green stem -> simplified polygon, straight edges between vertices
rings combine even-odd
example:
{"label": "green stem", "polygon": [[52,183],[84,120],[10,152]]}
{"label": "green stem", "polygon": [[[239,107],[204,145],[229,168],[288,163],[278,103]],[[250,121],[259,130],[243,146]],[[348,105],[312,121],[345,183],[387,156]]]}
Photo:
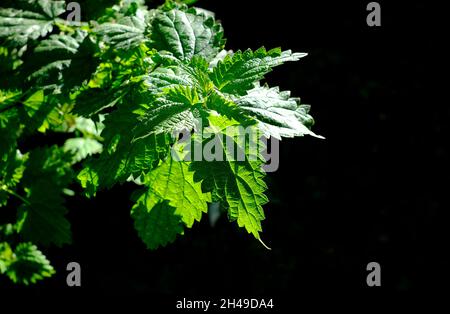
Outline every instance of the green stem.
{"label": "green stem", "polygon": [[15,106],[17,103],[15,102],[13,102],[1,108],[0,109],[0,113],[4,112]]}
{"label": "green stem", "polygon": [[0,189],[15,197],[19,199],[23,202],[28,205],[31,205],[31,203],[25,198],[13,191],[9,189],[4,185],[2,186],[0,186]]}

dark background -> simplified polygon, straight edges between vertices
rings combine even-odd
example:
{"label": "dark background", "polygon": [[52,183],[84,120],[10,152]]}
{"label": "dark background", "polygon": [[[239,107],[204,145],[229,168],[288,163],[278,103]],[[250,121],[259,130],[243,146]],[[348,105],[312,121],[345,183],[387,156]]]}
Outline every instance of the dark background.
{"label": "dark background", "polygon": [[[132,203],[129,199],[133,186],[124,186],[100,193],[94,202],[78,198],[68,201],[74,244],[62,249],[51,249],[48,255],[58,272],[54,277],[26,290],[37,295],[52,293],[64,294],[132,296],[145,295],[149,302],[166,302],[170,308],[176,298],[193,295],[197,299],[206,296],[242,297],[263,296],[276,298],[282,307],[309,293],[323,296],[382,293],[389,294],[437,291],[444,287],[448,269],[446,231],[448,220],[444,219],[444,193],[448,191],[448,160],[447,139],[449,115],[448,99],[438,99],[439,79],[435,73],[444,72],[438,42],[445,39],[439,35],[438,14],[443,9],[426,1],[391,2],[381,1],[382,27],[369,28],[366,23],[368,1],[267,1],[202,0],[197,6],[214,11],[224,25],[228,49],[265,48],[280,47],[310,54],[299,62],[286,64],[267,76],[268,82],[301,97],[303,102],[311,105],[316,124],[313,130],[327,138],[323,140],[308,137],[282,140],[280,169],[268,176],[270,203],[265,207],[266,219],[263,224],[263,239],[273,249],[269,251],[223,216],[214,228],[210,228],[207,217],[173,244],[153,252],[147,250],[135,232],[129,213]],[[65,265],[71,261],[80,262],[82,269],[82,288],[66,288]],[[366,265],[373,261],[380,263],[382,271],[382,287],[368,288],[366,284]],[[6,283],[10,292],[24,292],[24,289]]]}

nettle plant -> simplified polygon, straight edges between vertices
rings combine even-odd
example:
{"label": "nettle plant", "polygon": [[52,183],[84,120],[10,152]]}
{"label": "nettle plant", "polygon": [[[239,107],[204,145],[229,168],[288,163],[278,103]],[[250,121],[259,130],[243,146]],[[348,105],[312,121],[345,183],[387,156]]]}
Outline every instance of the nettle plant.
{"label": "nettle plant", "polygon": [[[28,284],[52,275],[55,271],[38,247],[59,246],[71,243],[70,223],[66,218],[65,198],[73,196],[72,185],[78,181],[87,197],[92,198],[100,191],[128,181],[137,186],[131,213],[138,234],[149,249],[154,249],[172,242],[212,207],[217,207],[260,241],[261,222],[264,218],[263,205],[267,203],[264,165],[265,161],[259,149],[253,151],[239,130],[254,134],[259,147],[264,147],[263,139],[311,135],[316,136],[309,128],[314,124],[307,105],[301,105],[298,98],[291,98],[289,93],[259,83],[271,69],[288,61],[296,61],[306,55],[278,49],[265,50],[226,51],[223,28],[211,12],[189,6],[182,2],[169,1],[155,9],[148,9],[142,1],[123,1],[106,10],[97,20],[88,22],[68,21],[66,1],[30,0],[9,1],[10,7],[0,9],[0,210],[2,219],[0,227],[0,271],[15,282]],[[49,141],[62,135],[65,142],[49,146],[29,145],[43,137]],[[199,153],[197,143],[203,154],[206,146],[215,158],[185,158]],[[226,146],[237,146],[242,158],[233,158]]]}

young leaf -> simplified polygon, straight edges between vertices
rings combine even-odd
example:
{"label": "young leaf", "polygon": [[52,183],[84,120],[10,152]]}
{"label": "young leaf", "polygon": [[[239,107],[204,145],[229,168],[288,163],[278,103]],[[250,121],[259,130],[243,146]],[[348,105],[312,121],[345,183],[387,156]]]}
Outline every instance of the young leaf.
{"label": "young leaf", "polygon": [[254,83],[260,80],[275,67],[289,61],[296,61],[305,56],[305,53],[293,53],[289,50],[283,52],[279,49],[273,49],[267,52],[263,47],[253,52],[250,49],[243,52],[239,51],[232,55],[227,55],[223,60],[218,62],[210,75],[211,79],[217,88],[224,93],[239,95],[243,95],[253,87]]}
{"label": "young leaf", "polygon": [[309,107],[300,104],[300,98],[290,98],[290,91],[280,92],[278,88],[269,88],[267,85],[262,87],[259,86],[249,91],[247,95],[236,99],[236,103],[240,108],[241,112],[253,117],[259,122],[259,127],[266,137],[272,136],[277,139],[281,140],[281,137],[289,137],[309,135],[321,138],[312,132],[310,128],[314,123],[313,118],[308,113]]}
{"label": "young leaf", "polygon": [[[207,202],[211,201],[209,193],[203,194],[200,183],[194,181],[193,177],[194,173],[189,170],[189,163],[184,161],[176,161],[170,156],[165,162],[146,176],[144,182],[148,190],[140,196],[132,211],[132,215],[137,219],[143,219],[145,222],[145,227],[136,220],[136,226],[144,242],[151,248],[155,248],[160,245],[164,246],[167,242],[171,242],[175,236],[174,235],[181,232],[180,226],[180,222],[190,229],[195,221],[200,221],[202,213],[207,213]],[[158,215],[164,217],[164,221],[155,221],[151,218]],[[169,239],[163,234],[159,233],[166,233],[170,235]],[[149,216],[145,218],[145,210]],[[161,230],[163,223],[165,228]]]}
{"label": "young leaf", "polygon": [[104,23],[97,27],[96,31],[98,35],[102,37],[103,41],[104,41],[114,49],[130,49],[138,46],[146,41],[144,34],[146,27],[144,17],[140,16],[126,16],[121,18],[115,23]]}
{"label": "young leaf", "polygon": [[79,137],[81,138],[72,138],[67,140],[64,144],[64,151],[73,154],[74,162],[78,162],[90,156],[102,152],[102,144],[96,140],[91,138],[85,138]]}
{"label": "young leaf", "polygon": [[201,215],[207,211],[207,201],[211,201],[209,195],[203,195],[201,188],[201,184],[194,182],[193,177],[194,173],[189,170],[189,163],[184,161],[176,161],[170,156],[164,163],[147,175],[144,180],[144,184],[148,187],[148,192],[144,193],[146,207],[150,210],[156,203],[167,199],[169,205],[175,208],[175,214],[180,216],[182,220],[190,229],[195,221],[200,221]]}
{"label": "young leaf", "polygon": [[171,207],[166,201],[157,204],[149,210],[144,203],[137,203],[132,210],[132,216],[134,219],[134,224],[139,236],[146,245],[148,249],[153,250],[166,245],[175,241],[177,234],[184,234],[184,228],[180,217],[174,214],[175,208]]}
{"label": "young leaf", "polygon": [[195,119],[193,113],[197,105],[201,103],[200,96],[195,88],[179,86],[166,89],[164,93],[153,102],[142,117],[139,118],[140,123],[133,129],[134,141],[144,138],[152,134],[159,134],[163,133],[172,135],[181,130],[193,130],[195,123]]}
{"label": "young leaf", "polygon": [[194,8],[186,12],[178,9],[174,9],[169,11],[157,11],[151,21],[151,35],[152,43],[150,47],[160,50],[168,51],[181,60],[188,60],[197,55],[202,56],[209,60],[213,58],[224,46],[223,31],[221,25],[215,22],[214,18],[201,11],[196,11]]}
{"label": "young leaf", "polygon": [[0,271],[8,276],[13,282],[27,285],[36,283],[39,280],[52,276],[55,272],[54,268],[52,267],[47,259],[37,247],[31,243],[19,243],[12,253],[12,251],[7,243],[0,243]]}

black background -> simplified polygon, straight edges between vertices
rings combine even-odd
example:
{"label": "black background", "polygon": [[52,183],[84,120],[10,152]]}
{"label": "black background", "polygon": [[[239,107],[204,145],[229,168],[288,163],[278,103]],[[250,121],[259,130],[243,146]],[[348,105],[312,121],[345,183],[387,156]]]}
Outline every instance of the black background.
{"label": "black background", "polygon": [[[124,186],[100,193],[94,202],[79,198],[68,201],[74,240],[73,245],[60,249],[51,249],[48,255],[58,272],[56,276],[26,290],[0,280],[2,285],[11,292],[45,295],[49,293],[114,296],[146,296],[148,302],[161,303],[171,310],[175,299],[190,295],[197,299],[208,296],[241,297],[263,296],[277,298],[280,308],[299,299],[306,293],[320,296],[385,293],[389,294],[437,291],[444,288],[448,262],[444,257],[448,247],[445,235],[448,221],[443,218],[444,193],[448,191],[448,100],[436,98],[441,88],[436,73],[444,72],[437,43],[441,40],[438,27],[440,6],[423,1],[394,2],[381,1],[382,27],[367,27],[367,1],[267,1],[202,0],[197,6],[214,11],[224,25],[228,49],[265,48],[280,47],[310,54],[298,62],[281,66],[265,78],[273,86],[278,85],[311,105],[316,124],[313,130],[327,138],[323,140],[308,137],[282,140],[280,169],[268,176],[270,202],[266,207],[262,238],[273,250],[268,251],[249,235],[222,217],[213,229],[206,218],[173,244],[153,252],[147,250],[135,232],[129,213],[132,203],[129,199],[133,186]],[[65,265],[71,261],[80,262],[82,269],[82,288],[68,288],[65,284]],[[382,287],[368,288],[366,284],[366,265],[373,261],[380,263],[382,270]]]}

